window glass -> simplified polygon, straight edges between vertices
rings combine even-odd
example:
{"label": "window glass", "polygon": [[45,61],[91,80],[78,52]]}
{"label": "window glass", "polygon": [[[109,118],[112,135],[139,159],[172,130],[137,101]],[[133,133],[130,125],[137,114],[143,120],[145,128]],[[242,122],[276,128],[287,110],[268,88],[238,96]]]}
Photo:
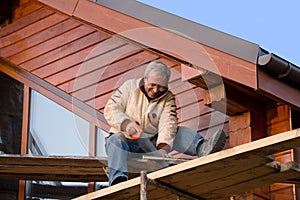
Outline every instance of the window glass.
{"label": "window glass", "polygon": [[[76,115],[49,99],[35,91],[31,91],[30,123],[29,127],[28,152],[33,155],[45,155],[68,156],[88,156],[89,134],[89,123],[85,120]],[[69,199],[88,193],[87,189],[88,183],[43,181],[27,181],[26,188],[26,199]]]}
{"label": "window glass", "polygon": [[37,153],[34,148],[38,151],[41,151],[38,154],[45,155],[59,155],[86,156],[88,155],[89,127],[89,123],[83,119],[69,111],[42,95],[32,90],[31,101],[30,126],[30,138],[34,141],[34,147],[32,146],[29,150],[34,154],[37,154]]}
{"label": "window glass", "polygon": [[96,156],[99,157],[107,157],[107,155],[105,149],[105,136],[106,138],[109,134],[103,130],[99,128],[97,128],[96,139]]}

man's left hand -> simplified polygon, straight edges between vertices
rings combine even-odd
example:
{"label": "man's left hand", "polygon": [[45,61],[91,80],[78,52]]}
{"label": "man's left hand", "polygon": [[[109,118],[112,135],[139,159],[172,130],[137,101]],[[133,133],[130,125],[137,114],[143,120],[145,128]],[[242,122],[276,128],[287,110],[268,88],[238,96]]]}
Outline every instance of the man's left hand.
{"label": "man's left hand", "polygon": [[158,150],[161,156],[161,157],[165,157],[165,158],[170,156],[168,156],[168,152],[167,151],[163,149],[160,149]]}

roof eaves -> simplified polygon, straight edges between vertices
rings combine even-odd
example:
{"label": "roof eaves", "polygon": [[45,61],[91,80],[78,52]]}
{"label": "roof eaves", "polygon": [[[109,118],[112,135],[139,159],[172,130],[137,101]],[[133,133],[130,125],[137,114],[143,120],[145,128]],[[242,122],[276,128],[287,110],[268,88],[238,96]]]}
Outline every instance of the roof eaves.
{"label": "roof eaves", "polygon": [[258,61],[258,66],[263,70],[267,72],[273,76],[274,77],[283,81],[292,86],[296,88],[300,88],[300,78],[299,80],[300,74],[300,68],[288,61],[272,53],[267,53],[259,56]]}
{"label": "roof eaves", "polygon": [[153,7],[147,5],[134,0],[118,1],[120,0],[95,0],[95,2],[101,5],[114,10],[125,14],[161,28],[172,32],[180,35],[187,38],[229,54],[245,60],[256,64],[259,50],[259,45],[250,42],[239,38],[216,30],[172,14]]}

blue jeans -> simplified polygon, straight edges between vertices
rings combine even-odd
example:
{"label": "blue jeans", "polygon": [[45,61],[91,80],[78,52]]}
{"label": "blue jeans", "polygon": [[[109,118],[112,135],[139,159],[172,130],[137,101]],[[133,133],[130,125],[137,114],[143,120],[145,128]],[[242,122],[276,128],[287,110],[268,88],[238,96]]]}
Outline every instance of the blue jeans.
{"label": "blue jeans", "polygon": [[[158,156],[160,155],[155,146],[156,141],[156,137],[149,139],[143,133],[140,139],[136,140],[132,140],[128,139],[121,133],[115,133],[106,138],[106,142],[105,146],[108,157],[109,179],[110,186],[115,178],[122,176],[128,178],[128,170],[127,159],[134,158],[142,158],[142,155],[147,154]],[[197,151],[197,147],[203,139],[203,137],[195,131],[192,130],[186,127],[179,126],[173,147],[173,150],[190,155],[196,155]]]}

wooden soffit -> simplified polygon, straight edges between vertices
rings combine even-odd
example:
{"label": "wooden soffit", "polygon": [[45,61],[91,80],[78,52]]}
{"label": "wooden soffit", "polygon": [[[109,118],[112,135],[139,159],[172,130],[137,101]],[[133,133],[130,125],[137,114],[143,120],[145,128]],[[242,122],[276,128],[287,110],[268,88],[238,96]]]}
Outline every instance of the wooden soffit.
{"label": "wooden soffit", "polygon": [[164,53],[177,59],[180,61],[191,63],[193,68],[207,70],[226,78],[255,89],[257,88],[256,73],[256,66],[253,62],[246,61],[231,55],[199,43],[158,27],[116,11],[87,0],[72,0],[69,7],[64,3],[51,0],[38,0],[41,2],[53,8],[91,24],[114,33],[119,37],[123,37],[132,41],[143,45],[156,51]]}

